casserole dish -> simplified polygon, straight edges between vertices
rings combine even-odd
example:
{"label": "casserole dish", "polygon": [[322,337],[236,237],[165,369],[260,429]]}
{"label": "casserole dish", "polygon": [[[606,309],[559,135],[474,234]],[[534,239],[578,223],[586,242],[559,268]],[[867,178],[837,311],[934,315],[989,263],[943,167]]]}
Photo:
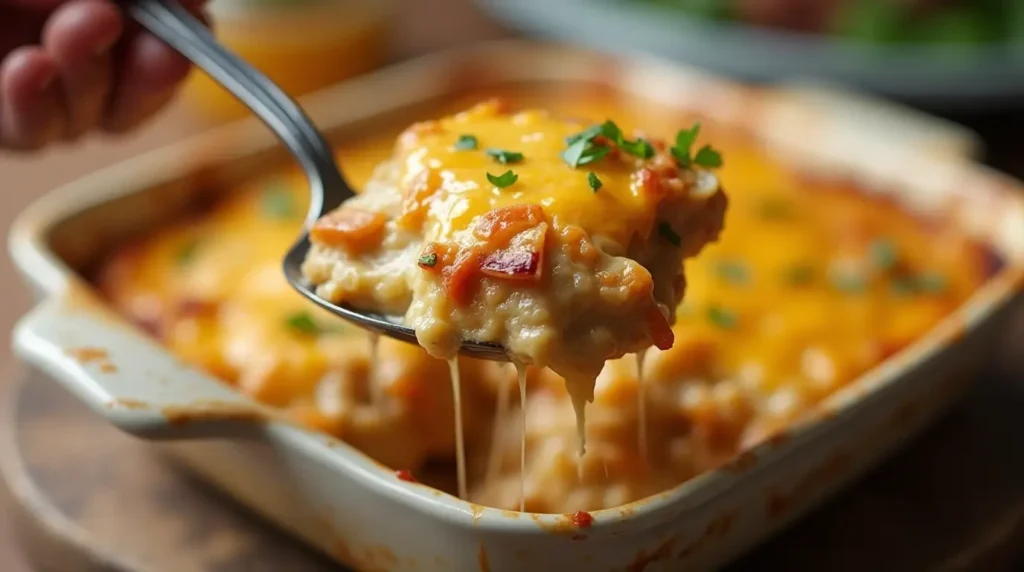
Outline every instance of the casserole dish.
{"label": "casserole dish", "polygon": [[49,195],[28,209],[14,225],[10,242],[13,258],[43,301],[16,326],[15,347],[18,354],[59,381],[101,415],[130,433],[160,441],[160,446],[248,506],[343,563],[365,570],[555,570],[559,569],[642,570],[708,569],[722,564],[792,520],[874,464],[928,422],[957,396],[1018,297],[1024,266],[1024,203],[1017,183],[963,159],[976,148],[973,138],[959,130],[808,88],[754,90],[662,63],[515,42],[492,44],[456,54],[435,55],[374,74],[305,100],[308,109],[321,125],[336,133],[364,128],[386,118],[412,118],[423,103],[467,89],[523,84],[604,84],[644,99],[689,109],[718,123],[748,130],[776,152],[778,160],[824,178],[853,178],[864,189],[889,197],[913,212],[940,210],[1001,258],[999,268],[963,306],[921,339],[824,401],[815,415],[716,469],[643,501],[593,513],[593,526],[578,529],[567,515],[514,513],[467,503],[428,487],[395,480],[392,472],[334,438],[304,430],[195,369],[187,367],[126,322],[92,291],[79,275],[115,243],[140,230],[153,227],[284,155],[254,122],[241,124],[102,172]]}

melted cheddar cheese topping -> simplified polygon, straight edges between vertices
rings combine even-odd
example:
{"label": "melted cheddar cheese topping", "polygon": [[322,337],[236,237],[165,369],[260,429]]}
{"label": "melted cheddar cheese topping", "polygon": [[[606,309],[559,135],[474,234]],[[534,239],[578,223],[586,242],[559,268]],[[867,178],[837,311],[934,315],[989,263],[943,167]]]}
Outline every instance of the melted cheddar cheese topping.
{"label": "melted cheddar cheese topping", "polygon": [[[585,130],[590,124],[561,118],[542,110],[527,110],[506,116],[500,102],[492,101],[443,119],[416,124],[399,138],[396,160],[401,164],[400,183],[407,193],[402,215],[410,220],[429,219],[431,228],[424,233],[429,241],[449,241],[455,239],[456,232],[469,228],[478,217],[499,208],[525,204],[541,206],[557,226],[577,226],[592,236],[601,236],[616,243],[621,254],[635,238],[647,239],[655,223],[655,208],[660,198],[646,191],[637,173],[638,159],[621,152],[575,169],[566,165],[563,155],[569,138]],[[518,179],[506,188],[499,188],[488,179],[487,174],[498,176],[510,169]],[[475,140],[474,149],[460,148],[459,140],[468,136]],[[593,172],[603,184],[595,191],[587,179]]]}
{"label": "melted cheddar cheese topping", "polygon": [[466,340],[499,344],[513,362],[550,368],[564,377],[576,411],[581,455],[585,453],[585,405],[593,400],[594,381],[607,361],[654,345],[665,350],[672,346],[674,309],[685,293],[684,261],[718,238],[728,201],[715,176],[691,150],[698,131],[682,130],[684,141],[670,152],[665,144],[625,134],[610,120],[590,126],[539,110],[512,112],[496,99],[450,117],[414,125],[400,136],[393,156],[382,163],[362,192],[322,217],[310,231],[311,247],[303,263],[303,274],[323,299],[374,313],[398,313],[430,355],[453,360]]}
{"label": "melted cheddar cheese topping", "polygon": [[[962,231],[941,221],[919,220],[892,203],[862,193],[841,182],[813,180],[771,160],[743,134],[717,129],[712,138],[728,158],[719,175],[730,194],[729,223],[720,240],[686,265],[687,295],[678,312],[673,348],[646,352],[640,381],[634,356],[610,361],[598,377],[586,427],[588,447],[581,480],[576,467],[576,424],[564,380],[549,370],[528,369],[525,404],[520,407],[514,370],[500,364],[459,359],[470,500],[491,506],[540,512],[568,512],[613,507],[663,491],[722,463],[814,411],[818,403],[921,336],[956,309],[985,280],[989,256]],[[203,215],[171,224],[114,252],[98,276],[98,284],[120,310],[153,334],[174,353],[262,401],[282,407],[302,422],[346,441],[389,466],[410,472],[420,481],[454,492],[455,418],[447,366],[416,346],[380,339],[374,367],[367,335],[342,324],[296,296],[280,274],[280,259],[301,227],[306,205],[305,180],[293,169],[250,180]],[[650,127],[652,136],[671,137],[657,127],[692,122],[673,110],[595,92],[553,93],[539,91],[516,95],[515,102],[597,120],[617,116],[624,128]],[[374,166],[394,152],[394,137],[404,125],[396,125],[386,134],[341,145],[339,159],[358,187],[371,180]],[[520,429],[526,424],[524,483],[520,481]],[[481,149],[512,143],[478,136]],[[461,109],[481,95],[473,94],[444,111]],[[442,154],[455,139],[449,138],[430,148]],[[464,159],[489,164],[483,155]],[[572,186],[566,196],[588,190]]]}

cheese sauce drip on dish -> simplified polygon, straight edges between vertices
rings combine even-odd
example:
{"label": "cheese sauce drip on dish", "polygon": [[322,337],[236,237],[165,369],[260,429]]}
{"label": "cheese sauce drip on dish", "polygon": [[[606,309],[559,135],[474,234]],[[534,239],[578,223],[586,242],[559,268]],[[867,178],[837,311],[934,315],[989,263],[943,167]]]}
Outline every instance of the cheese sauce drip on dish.
{"label": "cheese sauce drip on dish", "polygon": [[[379,167],[363,193],[322,218],[310,233],[313,245],[303,270],[323,298],[359,308],[398,315],[415,330],[420,344],[436,358],[453,359],[464,339],[500,343],[518,363],[550,368],[564,377],[577,420],[579,457],[585,453],[585,404],[593,400],[595,380],[607,361],[654,345],[664,350],[672,346],[674,311],[685,291],[682,261],[697,254],[722,228],[726,199],[709,167],[718,167],[721,158],[708,146],[692,154],[698,128],[681,131],[674,146],[624,133],[611,121],[592,126],[536,110],[509,113],[499,101],[489,101],[454,116],[413,125],[399,137],[392,158]],[[460,451],[460,483],[465,467]]]}

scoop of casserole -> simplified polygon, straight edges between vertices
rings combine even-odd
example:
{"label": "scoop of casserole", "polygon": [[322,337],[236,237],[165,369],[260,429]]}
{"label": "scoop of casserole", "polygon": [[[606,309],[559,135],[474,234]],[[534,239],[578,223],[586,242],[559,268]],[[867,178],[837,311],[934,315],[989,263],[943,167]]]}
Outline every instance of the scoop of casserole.
{"label": "scoop of casserole", "polygon": [[565,378],[582,425],[582,404],[593,400],[594,382],[606,361],[653,346],[667,350],[673,343],[674,310],[684,295],[683,259],[694,256],[721,232],[727,201],[711,168],[721,160],[709,146],[691,154],[697,128],[681,132],[675,146],[625,135],[612,121],[593,126],[534,110],[510,112],[498,101],[489,101],[448,118],[415,124],[399,137],[393,156],[379,166],[362,193],[321,219],[311,231],[312,248],[302,269],[322,297],[335,302],[399,317],[415,330],[420,344],[435,358],[453,358],[464,339],[500,343],[516,362],[551,368]]}

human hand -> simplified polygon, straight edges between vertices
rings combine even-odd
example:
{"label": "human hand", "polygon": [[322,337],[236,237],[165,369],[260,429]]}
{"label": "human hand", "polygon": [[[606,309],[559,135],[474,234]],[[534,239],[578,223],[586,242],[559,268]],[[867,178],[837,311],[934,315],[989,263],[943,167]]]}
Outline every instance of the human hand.
{"label": "human hand", "polygon": [[[190,65],[182,56],[127,18],[112,0],[0,0],[0,149],[35,150],[57,141],[73,141],[94,130],[117,133],[133,128],[154,114],[172,98],[176,87],[187,75]],[[179,0],[189,11],[202,18],[202,0]]]}

